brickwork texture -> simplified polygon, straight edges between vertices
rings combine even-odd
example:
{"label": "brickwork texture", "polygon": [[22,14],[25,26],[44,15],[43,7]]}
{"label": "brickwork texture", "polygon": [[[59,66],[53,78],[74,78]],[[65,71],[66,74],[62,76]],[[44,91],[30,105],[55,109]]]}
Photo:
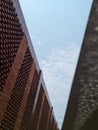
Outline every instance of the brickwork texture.
{"label": "brickwork texture", "polygon": [[[38,68],[34,60],[32,54],[31,56],[30,48],[28,45],[28,41],[26,36],[21,25],[17,12],[12,0],[0,0],[0,130],[57,130],[58,128],[53,112],[52,107],[49,101],[49,98],[44,88],[45,88],[41,76],[42,76],[41,72],[36,69]],[[52,119],[52,123],[50,123],[51,121]]]}

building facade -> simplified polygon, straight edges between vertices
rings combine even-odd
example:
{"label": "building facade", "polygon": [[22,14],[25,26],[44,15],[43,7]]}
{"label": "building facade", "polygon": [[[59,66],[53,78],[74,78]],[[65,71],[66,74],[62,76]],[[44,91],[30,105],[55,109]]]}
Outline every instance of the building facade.
{"label": "building facade", "polygon": [[98,130],[98,0],[93,0],[93,2],[89,18],[83,42],[80,54],[79,59],[77,66],[75,75],[69,100],[66,115],[65,113],[65,118],[63,123],[62,130]]}
{"label": "building facade", "polygon": [[58,130],[58,128],[57,124],[53,110],[53,108],[50,101],[43,78],[42,73],[38,64],[34,50],[32,46],[32,44],[25,22],[20,6],[18,0],[0,0],[0,130]]}

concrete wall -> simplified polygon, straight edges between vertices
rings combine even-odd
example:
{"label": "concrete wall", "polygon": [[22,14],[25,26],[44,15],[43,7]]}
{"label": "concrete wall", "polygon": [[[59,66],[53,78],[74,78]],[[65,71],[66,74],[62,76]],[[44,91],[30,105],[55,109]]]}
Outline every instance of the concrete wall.
{"label": "concrete wall", "polygon": [[64,121],[63,125],[62,130],[98,130],[98,122],[97,124],[98,118],[98,0],[93,0],[93,2],[86,30],[82,46],[81,50],[77,67],[73,83],[68,105],[67,110]]}

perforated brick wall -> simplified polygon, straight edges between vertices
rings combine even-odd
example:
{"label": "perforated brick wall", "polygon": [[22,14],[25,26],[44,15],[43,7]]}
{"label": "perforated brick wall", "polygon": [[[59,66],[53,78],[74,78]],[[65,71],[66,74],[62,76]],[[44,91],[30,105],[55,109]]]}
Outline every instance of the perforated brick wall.
{"label": "perforated brick wall", "polygon": [[12,65],[14,59],[19,47],[21,39],[22,39],[23,34],[22,30],[21,25],[19,22],[19,20],[15,11],[15,7],[14,9],[13,4],[11,0],[0,0],[0,91],[2,91],[3,87],[4,84],[9,72]]}
{"label": "perforated brick wall", "polygon": [[20,130],[30,130],[31,128],[30,123],[31,125],[31,119],[33,107],[35,99],[35,96],[37,91],[39,79],[40,74],[39,76],[36,70],[35,71],[34,76],[31,87],[30,92],[28,96],[27,103],[24,113],[21,125]]}
{"label": "perforated brick wall", "polygon": [[7,108],[5,113],[1,124],[2,124],[2,128],[5,129],[9,129],[7,130],[12,129],[14,128],[14,126],[16,120],[20,105],[22,100],[23,94],[25,90],[25,87],[27,80],[30,70],[32,62],[32,58],[30,54],[29,49],[26,50],[28,51],[26,51],[24,59],[18,74],[18,76],[15,83],[10,99],[8,103]]}
{"label": "perforated brick wall", "polygon": [[[50,121],[52,114],[52,108],[48,95],[46,91],[45,85],[41,76],[41,71],[38,65],[35,61],[35,54],[31,56],[31,49],[28,43],[28,39],[26,33],[23,32],[24,29],[22,25],[24,23],[20,23],[21,20],[18,17],[17,5],[18,7],[19,5],[18,0],[0,0],[0,130],[41,130],[46,129],[44,130],[49,130],[50,126]],[[19,11],[19,16],[21,15],[21,11]],[[16,7],[14,2],[16,2]]]}
{"label": "perforated brick wall", "polygon": [[47,124],[48,126],[48,116],[50,115],[48,115],[50,108],[49,104],[46,97],[45,96],[44,105],[43,103],[43,108],[42,112],[41,119],[39,127],[39,129],[43,130],[48,128]]}
{"label": "perforated brick wall", "polygon": [[42,114],[40,112],[42,103],[44,92],[43,88],[41,87],[40,89],[38,98],[36,107],[35,111],[33,115],[32,122],[33,122],[32,127],[32,129],[37,129],[37,125],[40,125],[37,123],[40,123],[40,118],[39,120],[40,117],[38,116]]}

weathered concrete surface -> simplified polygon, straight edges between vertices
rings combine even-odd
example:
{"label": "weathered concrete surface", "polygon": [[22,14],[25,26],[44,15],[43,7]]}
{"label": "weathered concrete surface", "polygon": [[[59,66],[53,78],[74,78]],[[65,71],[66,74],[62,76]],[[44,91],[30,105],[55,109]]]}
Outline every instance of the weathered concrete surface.
{"label": "weathered concrete surface", "polygon": [[69,101],[68,106],[63,125],[62,130],[98,130],[98,122],[97,124],[98,118],[98,0],[94,0],[93,3],[90,15],[88,22],[87,27],[84,38],[83,43],[81,50],[79,59],[75,75],[72,87],[72,89]]}

